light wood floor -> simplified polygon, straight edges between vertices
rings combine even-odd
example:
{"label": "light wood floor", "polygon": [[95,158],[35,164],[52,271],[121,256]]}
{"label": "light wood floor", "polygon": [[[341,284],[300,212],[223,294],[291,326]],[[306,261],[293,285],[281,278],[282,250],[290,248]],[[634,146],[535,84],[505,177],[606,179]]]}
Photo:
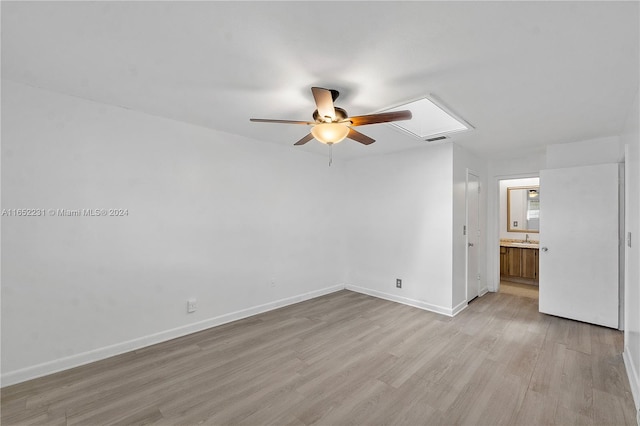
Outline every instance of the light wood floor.
{"label": "light wood floor", "polygon": [[160,424],[307,425],[311,424],[398,425],[433,425],[446,424],[495,425],[502,424],[635,425],[635,411],[621,355],[623,344],[622,332],[540,314],[535,299],[508,294],[490,293],[476,300],[454,319],[352,292],[342,291],[61,373],[2,389],[2,424]]}
{"label": "light wood floor", "polygon": [[508,294],[525,297],[531,298],[539,300],[539,287],[535,285],[518,283],[507,281],[501,280],[499,292],[504,294]]}

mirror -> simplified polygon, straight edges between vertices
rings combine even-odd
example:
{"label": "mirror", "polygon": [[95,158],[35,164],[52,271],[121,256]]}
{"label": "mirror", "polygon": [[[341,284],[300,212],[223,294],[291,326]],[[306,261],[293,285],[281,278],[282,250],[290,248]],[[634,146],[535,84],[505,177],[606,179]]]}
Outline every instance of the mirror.
{"label": "mirror", "polygon": [[507,232],[535,233],[539,233],[539,203],[540,195],[539,186],[528,186],[524,187],[507,187]]}

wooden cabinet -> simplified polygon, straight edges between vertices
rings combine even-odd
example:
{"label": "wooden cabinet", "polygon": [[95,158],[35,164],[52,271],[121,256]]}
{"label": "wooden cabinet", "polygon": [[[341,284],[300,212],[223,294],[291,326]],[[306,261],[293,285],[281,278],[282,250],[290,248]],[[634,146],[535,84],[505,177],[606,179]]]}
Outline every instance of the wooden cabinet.
{"label": "wooden cabinet", "polygon": [[521,258],[521,272],[520,277],[527,278],[537,280],[538,274],[538,254],[539,250],[535,249],[527,249],[525,248],[520,250],[522,251]]}
{"label": "wooden cabinet", "polygon": [[521,248],[507,247],[507,275],[512,276],[516,276],[516,277],[521,275],[521,267],[522,263],[521,254]]}
{"label": "wooden cabinet", "polygon": [[508,280],[516,281],[535,284],[538,280],[538,256],[539,250],[532,248],[506,247],[500,246],[500,272],[501,276]]}
{"label": "wooden cabinet", "polygon": [[508,268],[507,247],[501,246],[500,247],[500,275],[508,275]]}

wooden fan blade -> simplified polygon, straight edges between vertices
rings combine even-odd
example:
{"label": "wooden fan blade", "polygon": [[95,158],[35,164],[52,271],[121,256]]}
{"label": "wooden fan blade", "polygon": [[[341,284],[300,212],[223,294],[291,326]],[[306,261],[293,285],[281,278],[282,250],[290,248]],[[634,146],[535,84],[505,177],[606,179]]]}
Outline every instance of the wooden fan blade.
{"label": "wooden fan blade", "polygon": [[332,91],[324,88],[313,87],[311,88],[319,115],[324,119],[324,118],[329,116],[332,121],[336,119],[335,110],[334,108]]}
{"label": "wooden fan blade", "polygon": [[299,124],[308,125],[317,124],[314,122],[301,121],[289,120],[267,119],[263,119],[251,118],[250,121],[253,122],[273,123],[292,124]]}
{"label": "wooden fan blade", "polygon": [[354,140],[361,143],[365,145],[369,145],[376,141],[375,140],[351,128],[349,128],[349,132],[347,136],[347,138]]}
{"label": "wooden fan blade", "polygon": [[347,118],[345,121],[351,121],[351,126],[357,126],[380,123],[396,121],[407,120],[412,118],[412,113],[408,110],[401,111],[388,112],[376,114],[357,116]]}
{"label": "wooden fan blade", "polygon": [[314,139],[314,136],[310,133],[295,143],[294,145],[303,145],[310,141],[310,140]]}

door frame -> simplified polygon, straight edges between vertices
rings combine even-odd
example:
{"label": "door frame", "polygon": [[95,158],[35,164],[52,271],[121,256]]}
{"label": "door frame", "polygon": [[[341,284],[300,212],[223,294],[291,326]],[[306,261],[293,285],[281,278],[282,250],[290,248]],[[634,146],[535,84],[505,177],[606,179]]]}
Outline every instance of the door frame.
{"label": "door frame", "polygon": [[490,186],[492,189],[488,194],[488,220],[489,228],[486,233],[487,237],[487,282],[488,290],[494,292],[498,292],[500,288],[500,181],[504,180],[534,178],[540,178],[540,170],[531,172],[512,174],[496,175],[492,177]]}

